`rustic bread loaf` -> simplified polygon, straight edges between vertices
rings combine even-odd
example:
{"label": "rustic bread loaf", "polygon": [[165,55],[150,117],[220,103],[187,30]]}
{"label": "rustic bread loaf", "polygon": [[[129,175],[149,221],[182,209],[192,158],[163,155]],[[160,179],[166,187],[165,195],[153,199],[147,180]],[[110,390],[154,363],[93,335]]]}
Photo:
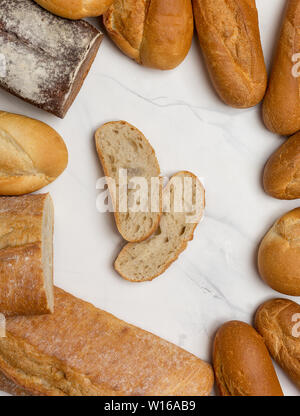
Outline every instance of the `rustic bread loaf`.
{"label": "rustic bread loaf", "polygon": [[299,69],[299,53],[300,33],[298,29],[300,25],[300,0],[289,0],[288,2],[275,57],[272,69],[267,92],[263,104],[263,116],[266,127],[272,132],[283,135],[291,135],[300,130],[300,105],[299,90],[300,86]]}
{"label": "rustic bread loaf", "polygon": [[217,332],[214,343],[213,362],[216,380],[219,391],[222,396],[284,396],[270,357],[266,347],[260,335],[249,325],[245,323],[237,321],[232,321],[224,324]]}
{"label": "rustic bread loaf", "polygon": [[213,373],[211,367],[200,359],[176,346],[165,341],[152,334],[126,323],[103,311],[56,288],[55,293],[55,312],[51,315],[11,318],[7,319],[7,338],[0,338],[0,369],[7,377],[29,393],[50,396],[93,396],[112,395],[120,396],[135,395],[209,395],[213,385]]}
{"label": "rustic bread loaf", "polygon": [[0,87],[32,104],[57,116],[63,118],[76,97],[88,72],[97,52],[103,36],[99,31],[85,21],[69,21],[53,15],[39,6],[33,0],[0,0],[0,52],[5,57],[6,67],[5,76],[0,76]]}
{"label": "rustic bread loaf", "polygon": [[59,134],[49,126],[39,121],[20,115],[8,113],[0,111],[0,195],[19,195],[33,192],[40,189],[55,180],[66,168],[68,161],[68,152],[65,143]]}
{"label": "rustic bread loaf", "polygon": [[267,284],[277,291],[281,293],[293,296],[300,296],[300,207],[289,212],[280,218],[273,226],[263,239],[260,245],[258,255],[258,266],[260,274]]}
{"label": "rustic bread loaf", "polygon": [[270,195],[276,198],[290,200],[300,198],[300,133],[297,133],[286,141],[271,157],[265,166],[263,182],[265,191]]}
{"label": "rustic bread loaf", "polygon": [[112,3],[113,0],[68,0],[67,2],[64,0],[35,0],[38,4],[46,9],[52,13],[65,18],[72,19],[79,19],[87,17],[99,16],[103,14]]}
{"label": "rustic bread loaf", "polygon": [[256,314],[255,324],[258,331],[262,336],[267,347],[273,357],[277,362],[288,374],[300,389],[300,308],[298,304],[287,299],[273,299],[261,305]]}
{"label": "rustic bread loaf", "polygon": [[0,312],[6,316],[46,314],[52,312],[54,307],[53,290],[53,207],[51,198],[48,193],[43,195],[29,195],[18,197],[0,197]]}
{"label": "rustic bread loaf", "polygon": [[104,15],[104,23],[109,35],[116,45],[128,56],[140,64],[150,67],[165,70],[176,68],[184,59],[190,50],[193,34],[193,17],[191,0],[114,0],[113,4]]}
{"label": "rustic bread loaf", "polygon": [[[161,215],[161,199],[160,168],[153,149],[142,133],[130,124],[123,121],[119,121],[105,124],[96,131],[95,138],[97,151],[106,177],[112,178],[115,182],[116,186],[116,193],[108,180],[108,186],[110,190],[115,210],[115,218],[118,229],[124,239],[133,242],[145,240],[157,229]],[[137,197],[138,189],[136,189],[135,178],[140,178],[147,182],[148,189],[141,198]],[[158,186],[156,199],[150,190],[154,187],[151,182],[152,177],[157,179]],[[121,184],[124,179],[126,188]],[[120,178],[123,172],[126,176]],[[124,191],[124,195],[122,198],[122,191]]]}
{"label": "rustic bread loaf", "polygon": [[233,107],[242,108],[252,107],[259,103],[264,96],[267,84],[267,76],[260,38],[257,10],[255,0],[193,0],[195,20],[200,44],[212,82],[218,94],[225,103]]}
{"label": "rustic bread loaf", "polygon": [[[205,192],[202,185],[196,176],[189,172],[180,172],[173,176],[163,193],[163,212],[158,230],[149,239],[140,243],[129,243],[120,252],[115,262],[115,269],[122,277],[133,282],[142,282],[152,280],[160,275],[177,259],[181,252],[185,250],[189,241],[193,239],[194,230],[202,217],[204,212],[205,200]],[[185,198],[188,194],[190,188],[190,197]]]}

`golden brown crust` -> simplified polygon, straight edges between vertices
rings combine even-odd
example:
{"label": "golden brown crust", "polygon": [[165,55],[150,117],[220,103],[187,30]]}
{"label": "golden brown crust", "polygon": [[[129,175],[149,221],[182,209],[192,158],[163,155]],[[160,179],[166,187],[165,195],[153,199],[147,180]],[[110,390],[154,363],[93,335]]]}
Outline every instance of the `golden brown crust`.
{"label": "golden brown crust", "polygon": [[82,18],[89,17],[99,16],[103,14],[111,4],[112,4],[113,0],[68,0],[67,2],[64,0],[35,0],[38,4],[46,9],[52,13],[65,18],[77,20]]}
{"label": "golden brown crust", "polygon": [[223,101],[232,107],[245,108],[254,106],[260,102],[264,96],[267,84],[267,76],[260,38],[257,10],[255,0],[193,0],[194,15],[200,44],[211,79],[217,92]]}
{"label": "golden brown crust", "polygon": [[270,357],[262,339],[258,333],[249,325],[245,323],[237,321],[232,321],[224,324],[217,332],[214,343],[213,362],[217,385],[222,396],[283,396],[281,388],[274,368]]}
{"label": "golden brown crust", "polygon": [[286,141],[270,158],[265,167],[263,180],[264,182],[264,190],[270,195],[276,198],[290,200],[300,198],[300,133],[297,133]]}
{"label": "golden brown crust", "polygon": [[300,128],[300,122],[299,77],[295,77],[292,72],[293,67],[299,60],[293,61],[293,55],[300,53],[299,45],[300,43],[300,34],[298,29],[300,25],[300,4],[299,0],[289,0],[284,18],[280,37],[273,65],[267,92],[263,104],[263,116],[266,127],[273,132],[282,135],[290,135],[296,133]]}
{"label": "golden brown crust", "polygon": [[186,56],[190,48],[193,35],[193,18],[191,0],[114,0],[113,4],[104,15],[104,23],[109,35],[119,48],[128,56],[140,64],[150,67],[165,70],[174,68],[180,64]]}
{"label": "golden brown crust", "polygon": [[68,152],[65,143],[59,134],[53,129],[45,123],[21,115],[8,113],[0,111],[0,195],[18,195],[30,193],[40,189],[55,180],[66,168],[68,161]]}
{"label": "golden brown crust", "polygon": [[31,394],[18,386],[12,381],[6,377],[3,373],[0,372],[0,391],[2,391],[10,394],[16,396],[30,396]]}
{"label": "golden brown crust", "polygon": [[273,357],[277,362],[287,373],[300,389],[300,332],[299,328],[300,316],[300,305],[287,299],[274,299],[268,301],[261,305],[256,314],[255,324],[258,331],[262,336],[267,347]]}
{"label": "golden brown crust", "polygon": [[49,194],[43,195],[34,195],[19,197],[4,197],[0,198],[0,312],[7,316],[45,314],[53,311],[53,306],[49,304],[47,288],[45,285],[45,277],[43,265],[43,245],[42,241],[44,213],[46,201],[51,201]]}
{"label": "golden brown crust", "polygon": [[105,312],[56,288],[55,293],[55,312],[51,315],[11,318],[7,319],[7,338],[0,338],[0,369],[6,376],[30,393],[48,395],[206,395],[210,393],[213,383],[213,374],[210,366],[191,354],[149,333],[124,322]]}
{"label": "golden brown crust", "polygon": [[281,293],[293,296],[300,296],[300,207],[287,213],[277,221],[266,235],[260,244],[258,256],[258,266],[260,274],[267,284],[277,291]]}

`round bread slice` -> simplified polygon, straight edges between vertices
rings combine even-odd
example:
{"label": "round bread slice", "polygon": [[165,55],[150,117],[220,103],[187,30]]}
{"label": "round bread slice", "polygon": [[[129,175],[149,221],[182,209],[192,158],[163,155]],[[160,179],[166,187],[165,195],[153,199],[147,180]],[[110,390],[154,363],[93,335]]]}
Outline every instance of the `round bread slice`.
{"label": "round bread slice", "polygon": [[205,204],[205,191],[202,185],[196,176],[189,172],[182,171],[173,176],[164,190],[163,195],[163,213],[161,218],[160,225],[155,234],[146,241],[139,243],[129,243],[122,249],[115,262],[115,270],[125,279],[134,282],[139,282],[150,281],[162,274],[178,257],[187,246],[188,241],[192,240],[195,228],[203,216]]}
{"label": "round bread slice", "polygon": [[[161,187],[160,168],[153,149],[147,140],[141,132],[133,126],[124,121],[119,121],[115,122],[110,122],[105,124],[96,131],[95,138],[97,151],[106,177],[111,179],[107,181],[112,200],[117,228],[124,239],[130,242],[139,242],[145,240],[157,229],[161,215],[161,195],[162,191]],[[144,181],[145,191],[142,195],[140,185],[136,185],[139,180]],[[158,184],[156,196],[152,191],[155,187],[153,183]],[[113,189],[112,181],[115,186]]]}

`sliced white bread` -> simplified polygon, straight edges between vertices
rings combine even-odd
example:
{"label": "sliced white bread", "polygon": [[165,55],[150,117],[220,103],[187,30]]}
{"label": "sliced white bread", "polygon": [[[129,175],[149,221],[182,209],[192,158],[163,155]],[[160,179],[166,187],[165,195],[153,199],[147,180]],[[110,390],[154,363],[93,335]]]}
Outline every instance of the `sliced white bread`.
{"label": "sliced white bread", "polygon": [[[116,193],[112,188],[112,184],[108,180],[108,186],[114,207],[114,212],[117,228],[124,239],[130,242],[139,242],[145,240],[157,229],[160,220],[162,207],[161,200],[160,168],[153,149],[147,140],[141,132],[133,126],[124,121],[106,123],[96,131],[95,138],[97,152],[103,168],[105,176],[114,179],[116,186]],[[140,211],[136,213],[136,193],[139,189],[128,189],[133,184],[133,180],[138,177],[146,179],[148,186],[148,195],[146,194],[146,202],[141,203]],[[125,185],[127,184],[126,199],[125,205],[127,212],[124,212],[124,199],[120,202],[119,194],[122,186],[120,183],[119,175],[122,170],[126,170],[127,178]],[[157,198],[151,195],[151,178],[156,178],[159,182]],[[153,212],[153,207],[156,212]]]}
{"label": "sliced white bread", "polygon": [[[195,228],[200,221],[203,215],[205,206],[205,190],[197,177],[191,173],[182,171],[173,176],[164,190],[163,195],[163,213],[161,218],[160,225],[154,235],[147,240],[140,243],[128,243],[120,252],[115,262],[115,270],[125,279],[134,282],[139,282],[150,281],[162,274],[178,257],[187,246],[188,241],[192,240]],[[175,183],[181,185],[183,189],[176,188]],[[186,209],[179,212],[180,205]],[[189,190],[191,195],[188,197]]]}

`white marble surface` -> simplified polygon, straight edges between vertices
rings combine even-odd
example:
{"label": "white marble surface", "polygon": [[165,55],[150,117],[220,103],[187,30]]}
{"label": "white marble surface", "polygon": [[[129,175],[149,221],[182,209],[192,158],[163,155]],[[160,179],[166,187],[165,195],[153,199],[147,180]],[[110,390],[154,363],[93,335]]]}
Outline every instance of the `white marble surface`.
{"label": "white marble surface", "polygon": [[[286,202],[273,199],[264,193],[261,183],[263,166],[270,155],[282,142],[281,138],[267,131],[261,122],[260,107],[246,110],[231,109],[223,104],[215,94],[208,79],[196,40],[185,62],[174,71],[162,72],[143,68],[128,59],[105,37],[92,69],[78,97],[65,119],[60,120],[39,110],[4,92],[0,91],[0,109],[20,113],[43,120],[59,131],[67,143],[70,158],[67,170],[58,180],[44,190],[50,192],[54,200],[56,213],[55,236],[55,284],[127,321],[152,332],[182,347],[204,359],[210,360],[212,342],[215,331],[225,321],[235,319],[251,322],[254,313],[260,302],[279,295],[261,281],[256,268],[256,255],[259,241],[278,216],[299,205],[299,201]],[[96,179],[102,175],[94,147],[93,132],[104,122],[119,119],[127,120],[142,130],[156,151],[163,174],[169,175],[182,169],[189,170],[203,178],[206,189],[207,203],[206,215],[188,248],[164,275],[150,283],[135,284],[122,280],[113,270],[112,263],[120,248],[124,243],[116,230],[112,214],[101,214],[96,211]],[[263,46],[268,67],[278,31],[285,0],[257,0]],[[278,373],[285,393],[292,396],[299,393],[279,368]]]}

